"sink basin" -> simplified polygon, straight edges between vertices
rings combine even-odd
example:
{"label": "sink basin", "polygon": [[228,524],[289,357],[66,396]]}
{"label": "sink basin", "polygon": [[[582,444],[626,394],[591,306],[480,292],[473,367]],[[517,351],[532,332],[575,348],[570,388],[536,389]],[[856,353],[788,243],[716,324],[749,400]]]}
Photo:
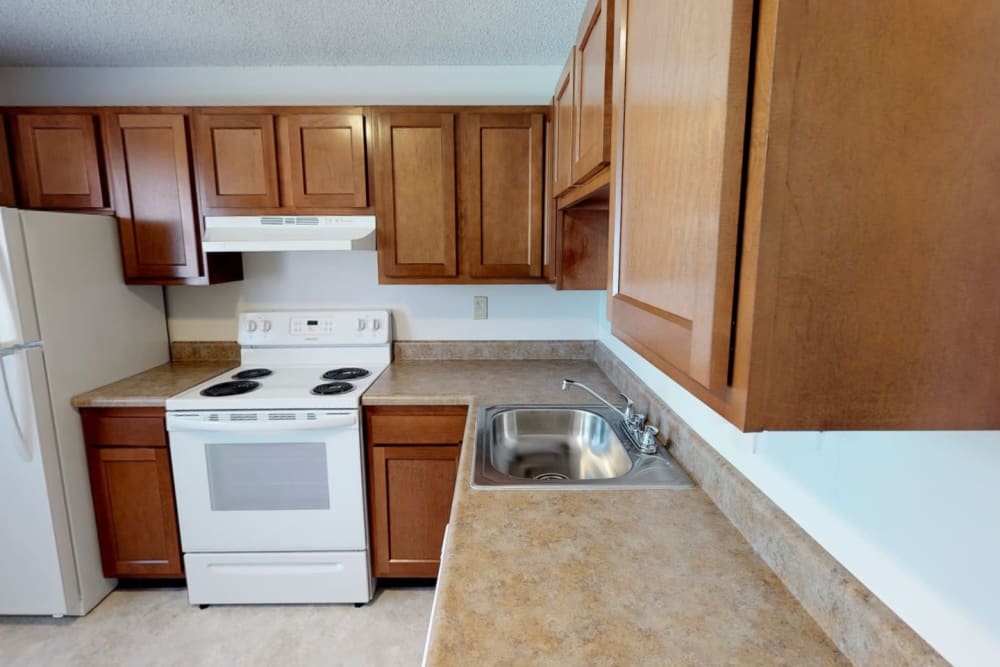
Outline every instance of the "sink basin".
{"label": "sink basin", "polygon": [[603,406],[492,406],[480,409],[475,447],[472,486],[479,488],[546,488],[691,487],[693,483],[661,447],[656,454],[645,455],[633,448],[621,428],[619,415]]}

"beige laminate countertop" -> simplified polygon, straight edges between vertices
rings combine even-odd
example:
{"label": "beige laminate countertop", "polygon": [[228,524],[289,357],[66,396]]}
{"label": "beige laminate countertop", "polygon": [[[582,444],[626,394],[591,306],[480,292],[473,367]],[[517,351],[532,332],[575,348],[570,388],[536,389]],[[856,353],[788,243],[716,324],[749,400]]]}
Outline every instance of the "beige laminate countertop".
{"label": "beige laminate countertop", "polygon": [[217,362],[170,362],[76,396],[72,400],[72,406],[79,408],[148,407],[164,407],[166,399],[239,365],[238,361],[219,361]]}
{"label": "beige laminate countertop", "polygon": [[850,665],[701,489],[560,491],[476,490],[469,485],[477,410],[483,405],[517,403],[594,403],[580,390],[559,391],[562,377],[580,380],[610,399],[619,391],[592,361],[410,361],[393,364],[362,397],[365,405],[468,404],[470,409],[429,638],[427,665]]}

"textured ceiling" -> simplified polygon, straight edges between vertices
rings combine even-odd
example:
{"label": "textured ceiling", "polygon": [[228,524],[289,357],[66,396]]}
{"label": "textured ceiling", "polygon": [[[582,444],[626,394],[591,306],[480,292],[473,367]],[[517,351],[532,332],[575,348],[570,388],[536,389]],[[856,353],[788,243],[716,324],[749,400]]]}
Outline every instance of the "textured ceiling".
{"label": "textured ceiling", "polygon": [[204,66],[357,65],[562,65],[571,44],[586,0],[0,0],[0,66]]}

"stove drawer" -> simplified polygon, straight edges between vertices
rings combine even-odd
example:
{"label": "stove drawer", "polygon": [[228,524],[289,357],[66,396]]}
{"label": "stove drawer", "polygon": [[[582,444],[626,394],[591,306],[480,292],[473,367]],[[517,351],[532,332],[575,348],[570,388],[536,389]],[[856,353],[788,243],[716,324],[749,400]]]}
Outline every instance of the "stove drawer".
{"label": "stove drawer", "polygon": [[184,558],[190,604],[269,604],[292,603],[368,603],[372,596],[367,551],[353,552],[252,553],[187,554]]}

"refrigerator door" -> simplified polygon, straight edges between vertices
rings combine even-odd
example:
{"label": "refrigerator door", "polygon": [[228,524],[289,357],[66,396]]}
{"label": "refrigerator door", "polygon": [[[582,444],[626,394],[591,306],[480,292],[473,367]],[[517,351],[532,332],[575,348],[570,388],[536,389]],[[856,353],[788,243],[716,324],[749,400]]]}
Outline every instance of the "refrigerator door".
{"label": "refrigerator door", "polygon": [[48,404],[55,431],[55,436],[81,596],[80,604],[68,613],[83,614],[103,599],[116,583],[103,576],[80,414],[70,405],[73,396],[169,361],[169,354],[162,287],[124,285],[117,221],[113,218],[100,215],[20,211],[20,215],[38,329],[44,346],[44,373],[41,379],[47,384]]}
{"label": "refrigerator door", "polygon": [[29,271],[28,261],[20,213],[17,209],[0,208],[0,349],[31,342],[37,341],[40,336]]}
{"label": "refrigerator door", "polygon": [[39,349],[19,350],[9,349],[0,352],[0,479],[0,524],[3,528],[0,556],[0,614],[37,615],[62,615],[80,606],[80,590],[73,560],[72,544],[53,426],[45,384],[43,352]]}

